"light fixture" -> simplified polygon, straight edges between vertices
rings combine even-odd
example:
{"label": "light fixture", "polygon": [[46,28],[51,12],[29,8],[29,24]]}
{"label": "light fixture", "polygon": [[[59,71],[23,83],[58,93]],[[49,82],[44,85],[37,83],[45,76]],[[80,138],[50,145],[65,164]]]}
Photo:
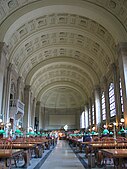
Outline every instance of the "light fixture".
{"label": "light fixture", "polygon": [[107,125],[102,126],[106,129],[107,127]]}
{"label": "light fixture", "polygon": [[17,127],[21,129],[23,127],[20,125]]}
{"label": "light fixture", "polygon": [[114,122],[113,125],[116,126],[116,124],[118,123]]}
{"label": "light fixture", "polygon": [[122,123],[124,123],[125,119],[124,121],[124,118],[121,118],[120,121]]}

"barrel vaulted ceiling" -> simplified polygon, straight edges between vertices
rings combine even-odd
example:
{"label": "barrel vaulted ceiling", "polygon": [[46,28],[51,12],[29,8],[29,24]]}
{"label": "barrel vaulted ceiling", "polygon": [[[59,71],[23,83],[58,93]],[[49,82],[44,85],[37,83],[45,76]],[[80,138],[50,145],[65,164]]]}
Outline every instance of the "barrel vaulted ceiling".
{"label": "barrel vaulted ceiling", "polygon": [[118,57],[116,50],[116,46],[119,42],[123,42],[127,40],[127,0],[59,0],[0,0],[0,33],[1,31],[0,41],[4,41],[8,46],[9,50],[8,57],[9,61],[13,63],[17,72],[23,79],[25,84],[31,86],[31,90],[33,94],[37,99],[37,100],[42,102],[42,105],[51,108],[73,108],[82,107],[88,100],[91,95],[92,89],[99,85],[101,78],[108,72],[110,65],[116,61]]}

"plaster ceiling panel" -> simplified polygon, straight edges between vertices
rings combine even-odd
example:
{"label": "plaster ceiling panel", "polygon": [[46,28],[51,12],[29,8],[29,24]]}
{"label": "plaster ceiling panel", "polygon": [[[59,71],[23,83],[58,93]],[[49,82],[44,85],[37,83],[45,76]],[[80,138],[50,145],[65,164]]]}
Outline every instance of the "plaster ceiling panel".
{"label": "plaster ceiling panel", "polygon": [[70,108],[81,107],[79,106],[83,105],[84,101],[81,95],[75,90],[71,88],[67,87],[66,87],[60,86],[62,87],[53,88],[53,89],[46,92],[42,97],[42,104],[44,107],[55,108]]}
{"label": "plaster ceiling panel", "polygon": [[[57,12],[64,11],[69,11],[74,15],[78,13],[83,14],[90,18],[94,18],[99,21],[102,22],[101,17],[102,15],[102,19],[104,14],[105,16],[103,25],[105,23],[106,23],[105,25],[108,29],[108,24],[104,21],[107,21],[105,19],[111,15],[111,21],[113,17],[114,17],[116,21],[120,24],[121,23],[123,24],[125,28],[123,29],[127,29],[127,2],[122,0],[121,1],[105,0],[101,1],[95,0],[63,0],[65,1],[57,0],[52,1],[50,0],[42,1],[34,0],[30,1],[18,0],[6,0],[8,1],[1,0],[0,3],[0,9],[1,7],[0,14],[0,22],[3,23],[7,20],[7,22],[8,24],[8,19],[10,15],[13,19],[12,23],[21,16],[25,13],[29,13],[31,14],[27,16],[27,18],[31,18],[32,15],[37,16],[38,16],[38,14],[42,15],[46,14],[46,15],[52,11],[50,8],[54,8],[54,14],[56,9]],[[16,10],[20,8],[20,13],[18,13],[18,10]],[[109,25],[109,29],[111,29],[111,25]],[[100,17],[97,18],[97,17],[99,13]],[[33,11],[37,11],[35,13],[35,15]],[[63,5],[63,6],[61,9],[60,7]],[[6,25],[9,27],[9,24]],[[26,20],[26,17],[25,19],[22,20]],[[40,9],[36,9],[39,8],[41,8]],[[41,10],[42,7],[43,10]],[[65,8],[65,10],[62,9]],[[114,26],[117,27],[117,26],[118,25]],[[109,20],[111,23],[110,19]],[[58,4],[58,8],[57,6]]]}
{"label": "plaster ceiling panel", "polygon": [[[70,79],[67,79],[67,84],[64,78],[63,76],[62,78],[54,79],[53,77],[53,79],[49,81],[47,79],[46,85],[44,84],[41,85],[37,92],[39,94],[40,89],[43,89],[44,87],[44,91],[46,87],[46,86],[50,86],[51,90],[49,91],[52,91],[55,87],[56,85],[58,89],[59,88],[61,87],[61,86],[66,89],[69,88],[67,87],[74,89],[71,91],[77,91],[78,95],[80,95],[80,102],[78,102],[78,97],[75,98],[75,99],[77,102],[76,106],[77,104],[82,105],[80,104],[84,105],[82,104],[86,101],[87,95],[88,97],[87,93],[84,93],[84,91],[87,92],[87,89],[83,86],[76,80],[75,81]],[[41,97],[40,101],[44,103],[44,100],[47,98],[43,99],[44,95],[45,92],[46,94],[49,89],[47,89],[47,90],[42,93],[41,96]],[[77,86],[80,86],[82,87],[83,94],[82,92],[81,94],[81,90],[76,89],[79,87]],[[66,98],[68,94],[66,93],[64,93],[66,96]],[[73,87],[74,85],[75,87],[75,88]],[[64,84],[66,83],[67,85]],[[69,107],[69,102],[68,105]],[[55,86],[54,84],[55,82]],[[75,94],[74,95],[75,97]],[[56,103],[56,100],[55,101]],[[71,108],[71,105],[70,106]]]}
{"label": "plaster ceiling panel", "polygon": [[[87,98],[91,96],[92,89],[99,84],[101,79],[109,69],[110,65],[116,61],[118,56],[116,52],[116,45],[120,39],[126,39],[127,23],[127,3],[123,0],[119,1],[111,0],[59,0],[46,0],[42,1],[34,0],[0,0],[0,32],[2,33],[0,39],[4,39],[9,49],[8,57],[10,62],[14,64],[17,72],[23,79],[27,85],[31,85],[31,89],[34,95],[42,101],[46,107],[51,107],[55,108],[58,107],[63,108],[80,107]],[[121,36],[119,33],[120,30]]]}
{"label": "plaster ceiling panel", "polygon": [[49,73],[49,76],[51,73],[51,75],[55,74],[56,75],[57,71],[59,74],[59,70],[63,69],[66,70],[67,74],[71,73],[69,72],[74,72],[75,76],[78,76],[79,75],[84,77],[91,85],[91,86],[93,85],[92,81],[86,72],[82,70],[82,69],[75,66],[70,66],[69,64],[65,64],[64,63],[60,64],[53,64],[46,67],[45,66],[34,76],[33,77],[31,81],[31,86],[33,86],[39,78],[43,78],[41,77],[43,76],[47,73]]}
{"label": "plaster ceiling panel", "polygon": [[[74,16],[76,21],[74,25],[69,24],[71,16],[71,14],[66,14],[67,16],[68,24],[66,23],[63,25],[62,23],[62,29],[65,25],[65,30],[60,32],[60,37],[63,37],[63,39],[67,37],[65,31],[67,28],[71,28],[75,27],[75,29],[79,29],[81,31],[87,31],[95,35],[104,41],[109,48],[113,50],[113,49],[115,45],[112,35],[102,26],[96,22],[92,20],[91,19],[76,15]],[[38,22],[37,21],[38,19],[24,23],[24,25],[23,25],[14,32],[11,34],[10,39],[8,36],[8,40],[7,42],[9,46],[10,52],[10,56],[16,46],[22,42],[22,40],[26,39],[32,35],[37,33],[38,32],[43,31],[43,32],[48,29],[50,29],[50,31],[54,30],[54,27],[57,33],[57,29],[60,28],[59,24],[57,24],[58,17],[59,19],[59,14],[55,14],[55,19],[56,21],[54,26],[50,25],[48,21],[49,20],[49,16],[45,16],[42,18],[45,18],[47,24],[49,24],[46,28],[42,26],[40,30],[38,30],[36,25],[37,25]],[[41,36],[39,35],[40,36],[43,43],[45,42],[46,44],[45,39],[49,38],[48,37],[48,33],[47,35],[43,35],[43,33]],[[52,35],[52,39],[55,43],[56,34],[54,32]],[[72,37],[73,39],[74,37],[72,32],[70,35],[70,42]],[[30,29],[31,22],[35,25],[32,26],[33,29]],[[82,35],[79,34],[79,38],[81,38]],[[37,37],[36,40],[37,41],[38,41]],[[35,29],[33,32],[34,27]],[[87,24],[84,23],[88,22],[87,23]]]}
{"label": "plaster ceiling panel", "polygon": [[80,83],[84,84],[85,87],[86,85],[89,90],[92,89],[93,86],[91,80],[86,76],[85,75],[87,74],[81,74],[80,72],[76,71],[76,68],[71,70],[72,69],[66,68],[68,69],[64,69],[60,68],[61,69],[52,69],[51,71],[51,69],[42,74],[41,74],[35,78],[34,79],[32,84],[31,85],[32,91],[36,93],[35,91],[41,86],[42,86],[43,82],[46,82],[48,78],[48,80],[49,82],[51,78],[51,81],[54,77],[54,79],[58,79],[58,75],[59,77],[63,77],[67,78],[65,80],[69,78],[72,79],[72,76],[74,80],[77,79]]}
{"label": "plaster ceiling panel", "polygon": [[54,81],[70,82],[71,81],[73,83],[78,84],[76,85],[80,86],[81,89],[87,88],[87,95],[89,95],[89,93],[92,89],[90,83],[89,85],[88,81],[84,81],[86,80],[82,78],[81,80],[81,77],[78,77],[77,79],[74,77],[70,75],[66,76],[63,75],[58,72],[59,73],[52,77],[48,77],[47,79],[47,76],[42,77],[41,79],[37,81],[32,85],[34,94],[37,95],[39,91],[40,89],[41,91],[41,88],[46,86],[48,84],[52,84],[53,80]]}
{"label": "plaster ceiling panel", "polygon": [[[94,58],[92,59],[91,57],[91,62],[89,61],[93,68],[95,67],[99,69],[103,69],[106,68],[109,64],[113,62],[113,60],[110,56],[107,55],[105,50],[101,48],[101,45],[96,42],[95,42],[90,39],[86,38],[84,44],[84,40],[80,40],[77,37],[76,39],[77,35],[75,35],[73,41],[73,45],[78,49],[74,52],[73,50],[75,49],[70,50],[68,49],[73,47],[69,46],[65,47],[67,48],[62,47],[61,49],[59,46],[53,51],[52,49],[51,46],[53,47],[54,45],[51,40],[47,40],[47,43],[49,43],[44,45],[46,46],[40,45],[38,45],[38,50],[36,47],[30,40],[30,42],[25,44],[24,47],[20,48],[13,56],[13,62],[14,62],[17,69],[27,70],[26,73],[27,74],[30,69],[37,64],[42,61],[48,59],[52,57],[57,57],[69,55],[66,57],[74,57],[79,60],[85,61],[86,57],[84,54],[84,53],[88,53],[88,51],[92,54],[89,56]],[[64,41],[60,42],[61,40],[57,39],[57,43],[55,45],[69,45],[68,43]],[[39,51],[43,48],[48,47],[48,45],[51,49],[49,50],[48,49],[41,52]],[[96,66],[96,61],[98,57],[98,66]],[[29,64],[30,65],[31,65],[29,69],[28,64],[29,63],[26,63],[32,61]],[[98,75],[100,70],[95,69],[98,73]],[[101,72],[105,71],[106,70],[101,70]],[[25,65],[25,63],[27,67],[24,67]],[[103,63],[104,65],[102,65],[102,61]],[[23,73],[21,72],[20,72],[21,74]],[[40,52],[39,54],[37,53]],[[102,54],[103,52],[103,56]],[[99,63],[100,61],[100,65]],[[22,67],[23,64],[23,68]]]}

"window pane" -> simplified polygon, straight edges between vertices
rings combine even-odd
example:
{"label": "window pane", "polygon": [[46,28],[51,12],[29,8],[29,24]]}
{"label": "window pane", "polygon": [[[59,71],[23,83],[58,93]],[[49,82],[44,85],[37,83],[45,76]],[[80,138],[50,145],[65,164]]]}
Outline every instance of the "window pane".
{"label": "window pane", "polygon": [[122,112],[124,112],[123,101],[123,94],[121,82],[121,78],[119,84],[120,82],[120,96],[121,104]]}
{"label": "window pane", "polygon": [[116,115],[115,101],[114,89],[114,85],[115,84],[111,83],[109,89],[109,97],[110,111],[110,117],[112,117]]}
{"label": "window pane", "polygon": [[102,120],[105,120],[106,118],[106,108],[105,101],[104,92],[102,92],[102,98],[101,96],[102,100]]}

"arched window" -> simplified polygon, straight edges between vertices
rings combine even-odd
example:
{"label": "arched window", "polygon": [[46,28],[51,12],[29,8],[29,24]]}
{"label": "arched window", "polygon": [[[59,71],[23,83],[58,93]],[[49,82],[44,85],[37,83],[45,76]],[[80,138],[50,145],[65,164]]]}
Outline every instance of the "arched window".
{"label": "arched window", "polygon": [[103,91],[101,96],[102,108],[102,120],[106,120],[106,105],[104,92]]}
{"label": "arched window", "polygon": [[91,124],[91,112],[89,107],[89,118],[88,116],[89,120],[89,127]]}
{"label": "arched window", "polygon": [[94,103],[92,106],[92,123],[93,125],[95,121],[94,108]]}
{"label": "arched window", "polygon": [[123,100],[123,92],[121,82],[121,78],[119,84],[120,82],[120,99],[121,103],[122,115],[124,113]]}
{"label": "arched window", "polygon": [[85,106],[85,128],[88,128],[88,110]]}
{"label": "arched window", "polygon": [[110,112],[110,117],[112,117],[116,115],[116,110],[115,103],[115,99],[114,88],[114,84],[112,83],[110,83],[109,90],[109,98]]}
{"label": "arched window", "polygon": [[85,112],[83,111],[80,118],[80,128],[85,128]]}

